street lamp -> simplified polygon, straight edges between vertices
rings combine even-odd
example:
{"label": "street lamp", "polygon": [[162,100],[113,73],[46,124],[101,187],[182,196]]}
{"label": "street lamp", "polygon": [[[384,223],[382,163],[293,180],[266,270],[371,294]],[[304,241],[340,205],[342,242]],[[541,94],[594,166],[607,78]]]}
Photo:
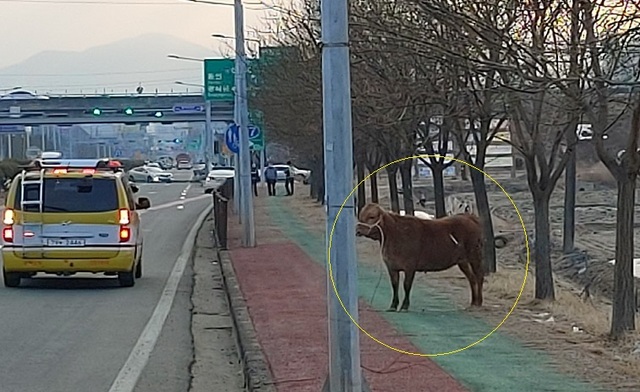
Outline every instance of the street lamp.
{"label": "street lamp", "polygon": [[[205,145],[204,151],[205,159],[205,171],[207,174],[211,170],[211,166],[212,146],[213,133],[211,123],[211,102],[205,99]],[[200,59],[188,57],[180,56],[171,54],[166,57],[173,59],[191,61],[196,61],[204,64],[204,59]],[[189,85],[191,84],[179,81],[174,82],[180,85]],[[203,88],[204,93],[204,86],[200,85],[194,84],[195,86]]]}
{"label": "street lamp", "polygon": [[166,57],[174,59],[192,61],[202,62],[205,60],[191,57],[181,56],[170,54]]}
{"label": "street lamp", "polygon": [[214,1],[202,0],[189,0],[190,2],[217,5],[234,6],[235,26],[235,44],[236,48],[235,65],[236,96],[235,101],[238,109],[236,122],[239,126],[240,141],[239,152],[240,191],[241,205],[240,212],[241,212],[243,231],[243,239],[242,243],[243,247],[255,247],[255,228],[252,193],[251,191],[250,156],[250,147],[248,123],[249,118],[247,100],[247,87],[246,76],[247,70],[245,48],[243,5],[241,0],[234,0],[233,4]]}

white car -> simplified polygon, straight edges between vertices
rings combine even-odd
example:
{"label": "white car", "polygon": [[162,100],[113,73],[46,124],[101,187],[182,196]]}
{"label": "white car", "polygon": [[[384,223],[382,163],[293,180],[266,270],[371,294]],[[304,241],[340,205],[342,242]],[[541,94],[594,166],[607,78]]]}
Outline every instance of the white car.
{"label": "white car", "polygon": [[285,181],[286,177],[285,172],[287,168],[290,168],[291,173],[295,179],[299,180],[306,184],[308,182],[310,175],[310,170],[300,169],[292,165],[280,164],[271,165],[276,168],[277,174],[277,181]]}
{"label": "white car", "polygon": [[0,100],[46,100],[51,99],[47,96],[41,95],[37,95],[28,91],[24,90],[14,90],[0,97]]}
{"label": "white car", "polygon": [[203,184],[205,194],[206,193],[211,193],[215,189],[221,186],[226,180],[230,178],[234,178],[235,174],[235,168],[227,166],[216,166],[209,172]]}
{"label": "white car", "polygon": [[172,182],[173,174],[169,172],[156,167],[142,166],[131,169],[128,174],[129,181],[136,182],[146,182],[150,183],[155,182],[168,182],[166,183]]}

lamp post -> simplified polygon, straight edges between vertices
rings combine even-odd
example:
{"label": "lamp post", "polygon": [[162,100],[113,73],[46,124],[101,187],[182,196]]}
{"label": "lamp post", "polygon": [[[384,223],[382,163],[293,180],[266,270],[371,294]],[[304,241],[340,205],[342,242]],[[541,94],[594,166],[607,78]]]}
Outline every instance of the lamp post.
{"label": "lamp post", "polygon": [[[205,147],[204,149],[205,171],[208,175],[211,169],[212,146],[211,109],[211,104],[209,100],[205,100]],[[195,58],[180,56],[171,54],[166,57],[179,60],[194,61],[204,63],[204,60]],[[182,85],[191,85],[203,88],[204,93],[204,86],[196,84],[187,83],[179,81],[176,81],[175,84]]]}
{"label": "lamp post", "polygon": [[214,1],[196,0],[190,0],[191,2],[208,4],[229,6],[233,5],[234,9],[235,25],[235,38],[236,54],[235,58],[236,82],[235,90],[238,118],[237,125],[239,125],[239,137],[240,141],[238,162],[239,170],[240,211],[242,219],[243,232],[242,247],[254,247],[256,242],[255,239],[255,227],[253,205],[253,199],[251,188],[250,160],[247,97],[245,41],[244,36],[244,21],[243,6],[241,0],[234,0],[233,4]]}

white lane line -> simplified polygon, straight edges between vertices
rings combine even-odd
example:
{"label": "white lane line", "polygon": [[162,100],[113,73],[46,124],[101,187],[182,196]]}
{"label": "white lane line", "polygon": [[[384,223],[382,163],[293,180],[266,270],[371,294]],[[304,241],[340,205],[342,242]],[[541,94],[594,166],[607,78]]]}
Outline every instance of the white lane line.
{"label": "white lane line", "polygon": [[188,234],[180,254],[166,283],[159,301],[153,313],[126,361],[110,388],[108,392],[129,392],[133,391],[140,376],[148,361],[150,354],[154,348],[173,303],[178,286],[192,252],[194,246],[197,233],[205,218],[212,208],[212,205],[208,205],[200,215]]}
{"label": "white lane line", "polygon": [[138,214],[141,215],[149,212],[167,208],[186,203],[200,200],[208,198],[211,198],[211,195],[207,194],[196,196],[188,199],[175,201],[163,204],[153,206],[148,209],[138,211]]}

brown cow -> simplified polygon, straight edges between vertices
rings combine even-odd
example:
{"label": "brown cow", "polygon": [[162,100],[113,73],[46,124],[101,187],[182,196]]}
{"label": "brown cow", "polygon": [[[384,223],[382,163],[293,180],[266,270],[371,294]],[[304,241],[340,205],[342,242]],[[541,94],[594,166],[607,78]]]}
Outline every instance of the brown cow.
{"label": "brown cow", "polygon": [[404,284],[405,296],[400,310],[408,310],[410,302],[409,298],[415,272],[443,271],[457,265],[469,281],[471,289],[471,306],[482,306],[482,289],[484,278],[482,266],[482,248],[483,244],[482,227],[478,217],[471,214],[457,214],[433,220],[422,219],[412,216],[404,216],[386,211],[376,203],[368,203],[360,212],[356,229],[356,235],[366,237],[381,242],[383,258],[388,270],[393,290],[393,297],[389,311],[396,311],[399,303],[398,292],[399,272],[404,271]]}

